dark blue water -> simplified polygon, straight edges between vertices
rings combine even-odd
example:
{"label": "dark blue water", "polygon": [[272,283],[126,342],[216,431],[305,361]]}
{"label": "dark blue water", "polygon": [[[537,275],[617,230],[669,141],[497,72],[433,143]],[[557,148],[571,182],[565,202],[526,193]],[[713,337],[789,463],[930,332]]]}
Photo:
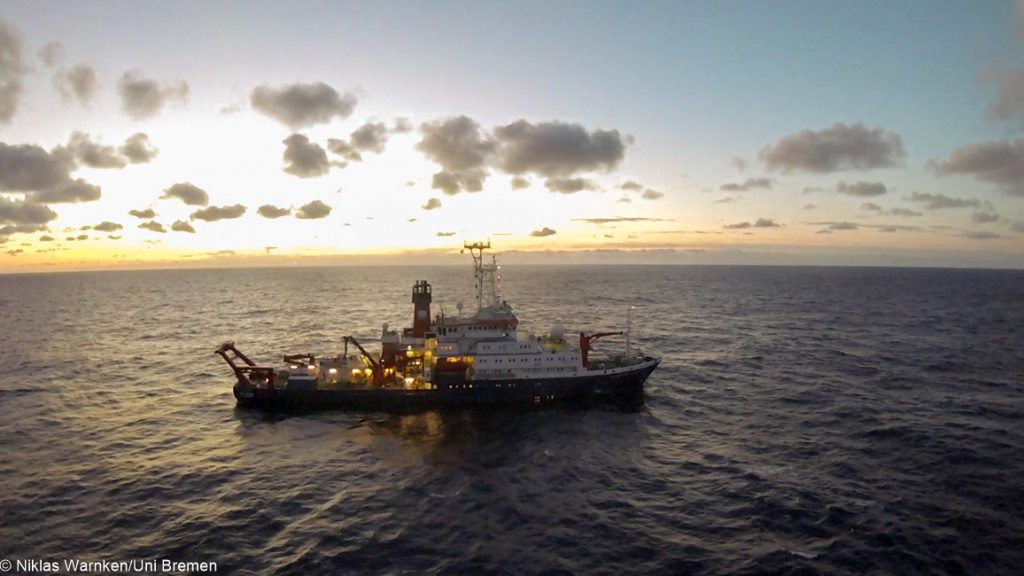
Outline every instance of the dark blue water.
{"label": "dark blue water", "polygon": [[282,417],[234,408],[232,377],[211,350],[228,338],[262,361],[284,352],[334,353],[344,333],[371,340],[386,320],[393,326],[410,323],[410,286],[420,277],[434,283],[435,306],[471,300],[472,278],[468,268],[349,268],[91,273],[0,277],[0,559],[115,560],[146,558],[217,562],[219,574],[387,573],[646,574],[1020,574],[1024,559],[1024,272],[893,269],[650,267],[505,268],[504,291],[528,330],[545,331],[556,321],[573,331],[622,327],[627,305],[635,304],[634,330],[645,351],[663,356],[663,364],[648,382],[645,406],[637,410],[602,408],[487,413],[462,412],[410,415],[328,413]]}

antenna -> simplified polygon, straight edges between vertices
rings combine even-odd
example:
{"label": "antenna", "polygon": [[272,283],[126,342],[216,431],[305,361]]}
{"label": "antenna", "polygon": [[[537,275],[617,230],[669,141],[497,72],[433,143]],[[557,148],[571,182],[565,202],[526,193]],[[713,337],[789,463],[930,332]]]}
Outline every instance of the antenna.
{"label": "antenna", "polygon": [[636,307],[631,305],[627,309],[627,325],[625,333],[626,339],[626,350],[625,354],[627,358],[630,357],[631,351],[631,321],[632,311]]}
{"label": "antenna", "polygon": [[474,276],[477,298],[478,310],[484,307],[483,300],[483,292],[484,276],[485,272],[490,272],[490,278],[493,294],[494,288],[494,278],[493,274],[495,267],[493,265],[485,267],[483,263],[483,252],[491,247],[489,240],[485,243],[481,242],[465,242],[462,250],[469,250],[473,258],[474,264]]}

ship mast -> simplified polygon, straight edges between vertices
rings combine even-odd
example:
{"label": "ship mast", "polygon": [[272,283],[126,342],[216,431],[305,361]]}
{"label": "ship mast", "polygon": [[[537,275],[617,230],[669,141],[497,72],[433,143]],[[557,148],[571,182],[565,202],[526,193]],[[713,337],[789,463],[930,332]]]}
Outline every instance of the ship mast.
{"label": "ship mast", "polygon": [[474,265],[474,275],[478,310],[484,308],[484,287],[486,282],[490,300],[487,306],[497,305],[499,301],[497,272],[499,268],[496,262],[496,258],[492,256],[491,263],[485,264],[483,258],[483,252],[491,247],[489,241],[485,242],[464,243],[463,251],[468,249],[473,257]]}

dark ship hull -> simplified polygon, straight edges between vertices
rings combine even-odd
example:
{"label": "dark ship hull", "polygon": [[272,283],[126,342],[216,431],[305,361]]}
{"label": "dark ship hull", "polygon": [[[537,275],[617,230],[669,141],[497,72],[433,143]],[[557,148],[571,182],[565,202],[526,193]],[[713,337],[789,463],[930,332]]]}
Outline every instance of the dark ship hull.
{"label": "dark ship hull", "polygon": [[580,402],[642,402],[644,383],[660,362],[658,358],[645,357],[643,361],[626,370],[596,371],[592,374],[570,377],[551,378],[466,380],[462,378],[438,381],[436,389],[422,390],[410,390],[387,388],[336,388],[318,389],[290,386],[270,389],[237,385],[233,389],[239,405],[275,411],[302,411],[326,409],[348,409],[365,411],[404,412],[451,407],[536,406]]}

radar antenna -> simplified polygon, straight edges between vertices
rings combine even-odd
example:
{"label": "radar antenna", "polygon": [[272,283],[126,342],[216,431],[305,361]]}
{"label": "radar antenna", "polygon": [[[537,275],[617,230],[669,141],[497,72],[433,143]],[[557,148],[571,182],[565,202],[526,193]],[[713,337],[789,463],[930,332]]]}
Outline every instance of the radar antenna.
{"label": "radar antenna", "polygon": [[474,275],[478,310],[485,307],[484,298],[484,285],[487,284],[489,291],[490,301],[487,305],[495,305],[499,302],[498,293],[498,281],[496,274],[499,268],[493,255],[491,263],[485,264],[483,258],[483,252],[491,247],[489,240],[485,243],[481,242],[465,243],[462,251],[469,250],[473,258],[474,264]]}

